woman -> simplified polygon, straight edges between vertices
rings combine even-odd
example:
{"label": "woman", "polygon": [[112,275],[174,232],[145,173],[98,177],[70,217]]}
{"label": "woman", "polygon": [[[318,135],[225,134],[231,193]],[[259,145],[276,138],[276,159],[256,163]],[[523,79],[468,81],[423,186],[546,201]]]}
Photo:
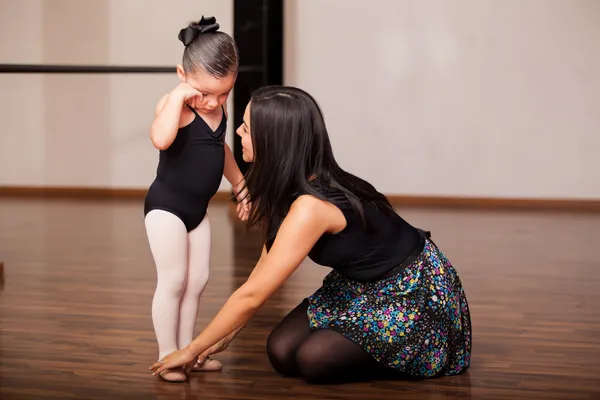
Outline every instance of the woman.
{"label": "woman", "polygon": [[413,227],[397,214],[385,197],[368,183],[342,170],[335,161],[321,110],[314,99],[302,90],[290,87],[271,86],[256,91],[245,111],[243,123],[236,133],[241,136],[244,160],[253,164],[245,180],[253,202],[249,220],[250,225],[262,224],[266,231],[266,242],[259,261],[246,282],[234,292],[206,329],[185,348],[170,354],[150,367],[155,375],[165,369],[194,363],[223,350],[254,314],[287,279],[308,255],[316,263],[333,268],[319,289],[290,312],[276,327],[267,340],[267,352],[274,369],[287,376],[301,376],[310,382],[366,379],[381,376],[429,377],[462,373],[470,366],[471,328],[468,304],[457,272],[425,232]]}

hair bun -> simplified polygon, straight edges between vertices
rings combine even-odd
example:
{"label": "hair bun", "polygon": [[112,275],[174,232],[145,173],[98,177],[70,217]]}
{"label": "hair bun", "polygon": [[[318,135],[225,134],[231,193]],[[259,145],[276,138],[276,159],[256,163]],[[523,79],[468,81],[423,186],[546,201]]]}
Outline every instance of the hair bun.
{"label": "hair bun", "polygon": [[200,21],[190,23],[189,26],[183,29],[179,33],[178,38],[186,47],[196,38],[198,34],[210,32],[215,32],[219,29],[219,25],[216,21],[216,19],[214,16],[206,18],[203,15]]}

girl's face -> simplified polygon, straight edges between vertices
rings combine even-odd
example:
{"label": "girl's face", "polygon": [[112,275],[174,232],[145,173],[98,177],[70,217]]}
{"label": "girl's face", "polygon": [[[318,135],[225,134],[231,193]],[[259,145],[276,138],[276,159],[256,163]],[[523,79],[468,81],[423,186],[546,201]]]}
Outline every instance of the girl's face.
{"label": "girl's face", "polygon": [[254,158],[253,148],[250,127],[250,110],[251,104],[249,103],[246,108],[243,118],[243,122],[240,126],[235,132],[241,137],[242,151],[243,151],[242,156],[243,160],[248,163],[253,162]]}
{"label": "girl's face", "polygon": [[180,81],[186,83],[203,94],[201,99],[197,99],[189,105],[202,112],[207,114],[211,113],[222,106],[227,100],[237,78],[237,74],[233,73],[223,78],[217,78],[212,75],[200,67],[192,73],[186,74],[181,65],[178,64],[177,71]]}

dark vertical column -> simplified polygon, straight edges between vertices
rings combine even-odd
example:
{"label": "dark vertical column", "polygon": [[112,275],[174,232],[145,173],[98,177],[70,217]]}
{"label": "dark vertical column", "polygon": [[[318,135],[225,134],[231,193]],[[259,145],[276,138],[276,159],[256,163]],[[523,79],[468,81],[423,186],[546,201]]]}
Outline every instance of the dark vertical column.
{"label": "dark vertical column", "polygon": [[[263,86],[283,83],[283,0],[234,0],[234,37],[238,46],[240,55],[240,66],[239,75],[233,93],[233,119],[235,130],[242,123],[243,115],[247,104],[253,91]],[[248,166],[243,160],[240,138],[235,134],[233,150],[234,156],[242,172],[246,173]]]}
{"label": "dark vertical column", "polygon": [[[244,111],[253,91],[263,86],[283,83],[283,0],[234,0],[234,36],[240,52],[240,67],[239,74],[233,93],[233,120],[236,130],[242,122]],[[236,276],[248,275],[248,262],[254,264],[259,259],[262,246],[262,238],[260,232],[244,232],[239,223],[234,223],[233,249],[234,255],[234,272]],[[233,150],[234,156],[241,170],[245,175],[249,165],[243,161],[240,137],[234,134]],[[248,261],[248,255],[255,250],[255,258]]]}

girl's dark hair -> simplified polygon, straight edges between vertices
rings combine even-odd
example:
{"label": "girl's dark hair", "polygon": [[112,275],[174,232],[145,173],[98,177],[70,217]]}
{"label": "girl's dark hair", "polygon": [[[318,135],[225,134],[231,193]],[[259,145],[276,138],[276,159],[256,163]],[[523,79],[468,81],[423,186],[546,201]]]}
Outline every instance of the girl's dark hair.
{"label": "girl's dark hair", "polygon": [[192,73],[200,67],[217,78],[223,78],[228,76],[233,73],[237,73],[239,64],[239,56],[237,46],[235,42],[231,36],[223,32],[218,32],[219,26],[214,17],[203,18],[199,21],[191,22],[188,26],[180,31],[179,38],[185,45],[182,62],[185,73]]}
{"label": "girl's dark hair", "polygon": [[397,215],[386,197],[375,189],[371,184],[343,170],[335,160],[321,109],[312,96],[299,88],[282,86],[267,86],[254,92],[250,101],[250,127],[254,156],[254,160],[248,171],[246,182],[252,203],[252,207],[249,222],[250,226],[265,224],[266,233],[271,235],[278,228],[295,198],[300,194],[310,194],[327,201],[323,193],[331,187],[343,193],[363,223],[367,227],[364,208],[367,204],[373,205],[387,215]]}

